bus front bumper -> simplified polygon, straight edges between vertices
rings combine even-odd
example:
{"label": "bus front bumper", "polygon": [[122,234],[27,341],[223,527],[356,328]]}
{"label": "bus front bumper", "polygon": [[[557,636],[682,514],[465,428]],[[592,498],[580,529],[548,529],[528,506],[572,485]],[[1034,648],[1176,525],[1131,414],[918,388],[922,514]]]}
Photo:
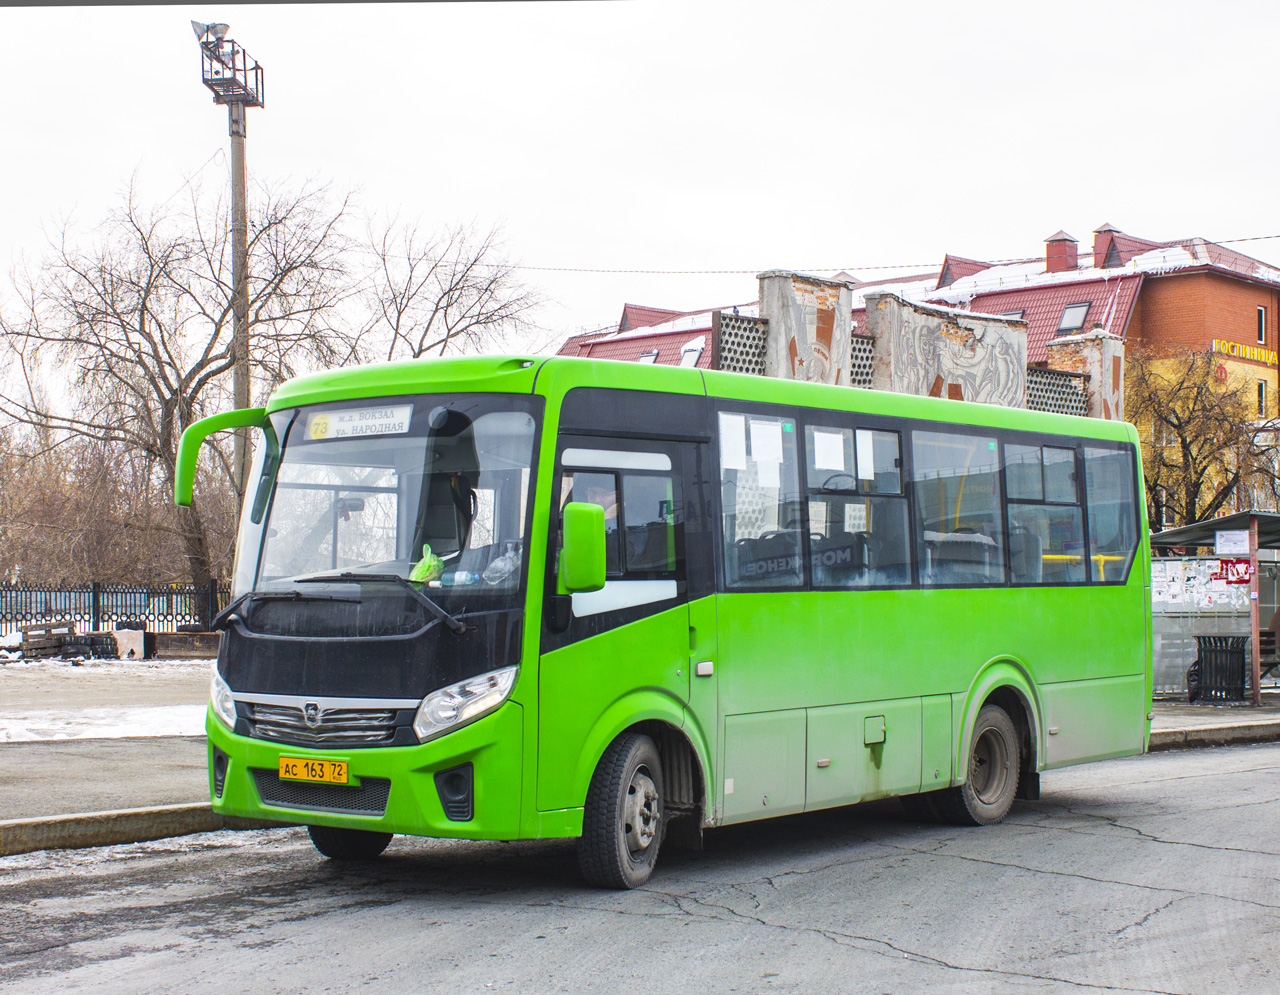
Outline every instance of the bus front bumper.
{"label": "bus front bumper", "polygon": [[[206,716],[209,756],[209,786],[214,811],[223,815],[432,837],[478,839],[512,839],[520,836],[523,713],[519,703],[507,701],[494,712],[454,732],[418,746],[319,750],[235,735],[209,711]],[[332,785],[283,779],[278,776],[280,757],[347,762],[348,784]],[[223,770],[219,791],[217,769]]]}

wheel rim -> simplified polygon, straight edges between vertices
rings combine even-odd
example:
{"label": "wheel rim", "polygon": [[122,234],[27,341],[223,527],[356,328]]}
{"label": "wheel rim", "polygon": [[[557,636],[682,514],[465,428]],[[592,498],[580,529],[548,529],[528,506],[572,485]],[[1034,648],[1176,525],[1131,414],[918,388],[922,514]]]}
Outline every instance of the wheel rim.
{"label": "wheel rim", "polygon": [[657,789],[645,766],[639,766],[633,774],[628,786],[624,814],[624,830],[627,847],[633,857],[641,856],[653,843],[657,833],[660,817],[660,801]]}
{"label": "wheel rim", "polygon": [[1010,775],[1010,751],[1004,738],[996,729],[986,728],[978,737],[973,750],[970,774],[970,783],[975,794],[983,804],[994,805],[1000,801],[1006,789]]}

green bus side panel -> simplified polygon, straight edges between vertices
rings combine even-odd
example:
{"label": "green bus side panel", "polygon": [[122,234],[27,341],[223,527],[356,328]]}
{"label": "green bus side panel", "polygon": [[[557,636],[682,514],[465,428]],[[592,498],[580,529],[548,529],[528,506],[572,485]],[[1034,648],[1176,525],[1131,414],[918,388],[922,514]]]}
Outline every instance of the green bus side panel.
{"label": "green bus side panel", "polygon": [[921,777],[921,704],[918,698],[903,699],[813,708],[808,710],[808,748],[805,809],[812,810],[919,790]]}
{"label": "green bus side panel", "polygon": [[723,791],[725,824],[799,812],[805,808],[806,714],[804,708],[789,710],[727,716],[725,720],[725,754]]}
{"label": "green bus side panel", "polygon": [[1150,701],[1146,689],[1146,674],[1091,681],[1077,681],[1043,685],[1040,689],[1046,713],[1048,768],[1140,753],[1143,749]]}
{"label": "green bus side panel", "polygon": [[922,730],[920,791],[929,791],[949,786],[952,782],[954,744],[956,740],[953,729],[951,695],[933,695],[924,697],[921,702],[921,722]]}
{"label": "green bus side panel", "polygon": [[661,719],[680,729],[689,686],[689,641],[687,604],[549,652],[540,660],[539,689],[541,720],[539,729],[537,806],[541,811],[582,806],[589,782],[600,756],[621,730],[644,719]]}
{"label": "green bus side panel", "polygon": [[1147,674],[1150,664],[1144,614],[1136,608],[1146,592],[1136,569],[1128,586],[1025,589],[738,593],[719,595],[720,648],[719,695],[722,712],[729,714],[965,692],[986,662],[1001,656],[1023,661],[1035,684]]}

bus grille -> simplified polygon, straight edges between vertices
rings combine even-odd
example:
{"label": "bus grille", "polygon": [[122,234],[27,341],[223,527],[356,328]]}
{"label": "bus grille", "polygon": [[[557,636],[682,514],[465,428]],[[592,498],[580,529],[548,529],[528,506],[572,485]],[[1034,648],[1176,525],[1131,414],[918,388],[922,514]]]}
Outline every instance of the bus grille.
{"label": "bus grille", "polygon": [[366,777],[359,786],[318,784],[280,779],[276,770],[253,768],[252,771],[260,797],[265,804],[278,807],[381,816],[385,812],[391,784],[389,779]]}
{"label": "bus grille", "polygon": [[307,723],[302,707],[257,703],[249,703],[247,711],[253,735],[260,738],[303,745],[389,745],[396,736],[396,709],[362,709],[356,708],[322,709],[313,725]]}

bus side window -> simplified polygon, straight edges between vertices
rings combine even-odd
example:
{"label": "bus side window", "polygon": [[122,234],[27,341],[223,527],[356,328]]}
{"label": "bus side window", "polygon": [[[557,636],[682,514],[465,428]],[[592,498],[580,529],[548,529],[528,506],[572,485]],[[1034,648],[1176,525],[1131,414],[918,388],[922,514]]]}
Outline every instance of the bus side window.
{"label": "bus side window", "polygon": [[1079,504],[1074,449],[1050,446],[1006,444],[1004,448],[1005,469],[1008,504],[1010,578],[1013,584],[1080,584],[1086,581],[1082,514]]}
{"label": "bus side window", "polygon": [[800,587],[803,582],[802,551],[807,538],[804,534],[799,481],[795,424],[794,419],[754,414],[721,412],[719,416],[720,469],[726,584],[732,588]]}
{"label": "bus side window", "polygon": [[1123,581],[1127,576],[1133,556],[1138,544],[1137,521],[1134,493],[1133,458],[1131,450],[1085,447],[1086,498],[1089,522],[1089,553],[1093,583]]}
{"label": "bus side window", "polygon": [[623,520],[625,524],[625,565],[627,573],[647,573],[674,574],[680,572],[682,553],[680,538],[679,503],[672,477],[663,475],[623,474]]}
{"label": "bus side window", "polygon": [[926,585],[985,585],[1004,582],[1003,532],[1000,479],[1001,462],[998,442],[990,437],[953,433],[914,431],[912,435],[913,474],[917,516],[917,537],[921,566],[921,582]]}
{"label": "bus side window", "polygon": [[580,502],[596,504],[604,508],[606,543],[606,575],[619,576],[622,572],[622,562],[619,548],[617,478],[616,474],[596,471],[574,471],[563,476],[561,488],[562,506],[570,502]]}
{"label": "bus side window", "polygon": [[566,472],[561,483],[562,506],[571,500],[597,504],[604,508],[606,537],[606,575],[615,579],[683,579],[683,524],[679,489],[673,476],[665,473],[590,470]]}
{"label": "bus side window", "polygon": [[897,432],[812,425],[806,427],[806,472],[810,518],[810,553],[813,587],[823,589],[905,585],[911,583],[907,501],[901,496],[900,438]]}

